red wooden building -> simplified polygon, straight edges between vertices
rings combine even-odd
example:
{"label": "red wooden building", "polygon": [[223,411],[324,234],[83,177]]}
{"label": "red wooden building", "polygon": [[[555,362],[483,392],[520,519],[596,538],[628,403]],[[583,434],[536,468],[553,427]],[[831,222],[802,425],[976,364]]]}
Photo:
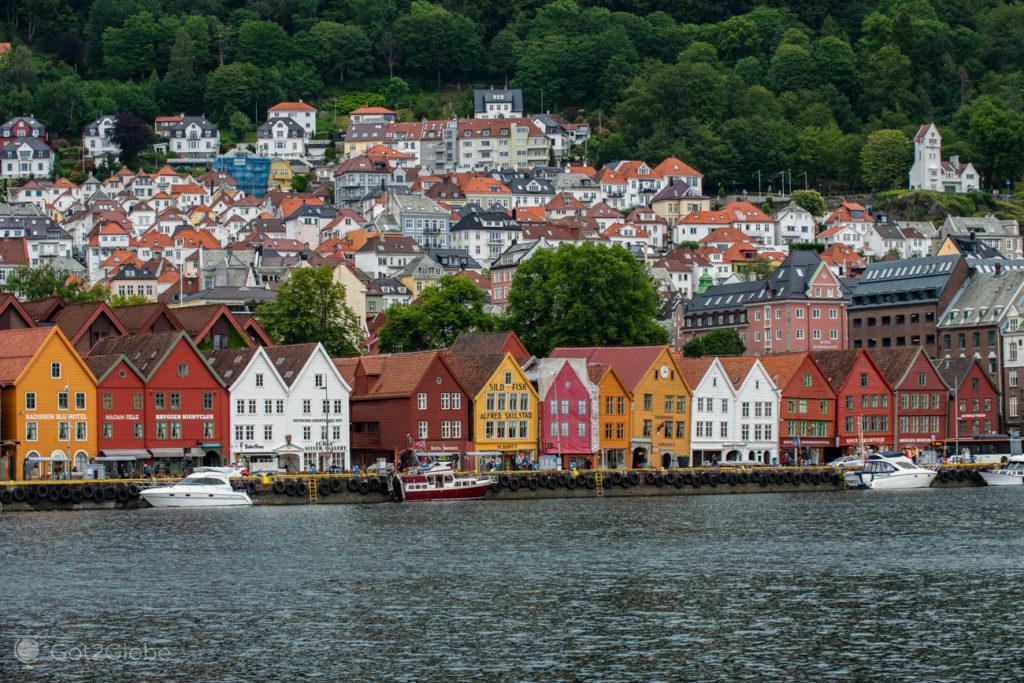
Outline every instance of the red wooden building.
{"label": "red wooden building", "polygon": [[876,364],[863,348],[838,351],[818,351],[810,354],[837,395],[837,419],[836,426],[837,446],[842,454],[846,455],[868,450],[891,450],[894,444],[892,395],[893,390]]}
{"label": "red wooden building", "polygon": [[109,457],[134,458],[136,462],[151,464],[160,471],[178,473],[183,466],[218,465],[226,461],[229,430],[230,405],[228,392],[220,377],[214,371],[185,332],[162,332],[100,340],[86,360],[98,379],[98,449]]}
{"label": "red wooden building", "polygon": [[760,362],[780,390],[779,428],[780,456],[785,456],[787,461],[794,458],[820,464],[828,461],[839,455],[836,445],[836,395],[828,380],[808,353],[772,354],[759,357]]}
{"label": "red wooden building", "polygon": [[470,398],[452,371],[440,350],[411,353],[374,355],[357,358],[335,359],[335,364],[352,389],[350,398],[352,463],[364,468],[382,457],[393,463],[403,451],[412,451],[434,454],[463,453],[473,449],[470,439]]}
{"label": "red wooden building", "polygon": [[947,358],[934,361],[936,369],[950,389],[948,395],[947,436],[948,440],[967,439],[977,435],[989,435],[999,431],[999,392],[978,360],[973,358]]}
{"label": "red wooden building", "polygon": [[933,366],[927,353],[921,346],[892,349],[870,349],[869,354],[894,390],[894,437],[897,450],[915,449],[923,451],[944,440],[946,436],[949,387]]}

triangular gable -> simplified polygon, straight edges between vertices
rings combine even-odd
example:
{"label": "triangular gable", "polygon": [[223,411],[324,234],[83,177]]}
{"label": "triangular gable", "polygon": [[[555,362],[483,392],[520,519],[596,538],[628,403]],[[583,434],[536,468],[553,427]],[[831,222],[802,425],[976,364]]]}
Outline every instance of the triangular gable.
{"label": "triangular gable", "polygon": [[101,375],[96,378],[97,385],[101,384],[110,374],[123,363],[142,383],[146,383],[146,378],[130,360],[123,354],[119,354],[118,359]]}
{"label": "triangular gable", "polygon": [[23,307],[17,298],[13,295],[5,295],[0,301],[0,313],[10,309],[21,318],[27,327],[32,328],[39,326],[31,317]]}
{"label": "triangular gable", "polygon": [[941,375],[935,368],[930,358],[925,351],[923,347],[918,347],[917,351],[899,378],[897,384],[898,388],[903,386],[911,372],[918,363],[923,355],[925,359],[924,365],[928,368],[929,371],[947,390],[952,391],[954,388],[948,385]]}
{"label": "triangular gable", "polygon": [[251,348],[252,344],[251,339],[225,305],[220,305],[218,310],[211,316],[205,325],[200,331],[192,340],[195,344],[199,344],[206,336],[219,319],[226,316],[228,322],[239,334],[247,343]]}
{"label": "triangular gable", "polygon": [[[38,348],[32,358],[25,366],[19,374],[14,383],[16,386],[24,380],[25,376],[39,359],[55,336],[68,348],[74,361],[84,372],[94,385],[97,383],[96,377],[75,349],[73,345],[59,327],[54,326],[44,342]],[[49,356],[44,356],[42,360],[49,363]]]}
{"label": "triangular gable", "polygon": [[[243,379],[248,377],[250,373],[255,371],[257,368],[258,359],[262,359],[262,362],[268,367],[280,388],[287,394],[291,391],[288,384],[280,374],[272,360],[267,354],[263,347],[256,347],[251,357],[246,365],[237,375],[232,384],[228,387],[230,391],[235,391],[235,385]],[[230,350],[225,350],[221,352],[227,352]]]}

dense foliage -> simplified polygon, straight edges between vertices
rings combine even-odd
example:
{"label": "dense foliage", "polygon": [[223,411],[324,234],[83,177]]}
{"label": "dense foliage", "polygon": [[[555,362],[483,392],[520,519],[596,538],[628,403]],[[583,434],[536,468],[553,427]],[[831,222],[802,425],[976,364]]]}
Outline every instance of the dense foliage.
{"label": "dense foliage", "polygon": [[1024,172],[1024,5],[996,0],[676,0],[529,0],[320,0],[13,0],[6,4],[6,38],[16,43],[0,68],[0,116],[34,112],[59,136],[76,139],[82,126],[99,113],[130,112],[147,122],[158,112],[205,113],[237,136],[262,119],[265,106],[280,99],[330,99],[329,111],[362,104],[388,104],[416,117],[469,113],[469,84],[508,84],[524,88],[528,109],[558,111],[590,120],[600,131],[587,148],[593,162],[636,156],[655,162],[673,153],[705,172],[707,190],[753,188],[779,182],[787,168],[795,182],[823,189],[892,187],[892,161],[901,154],[886,135],[865,155],[861,150],[875,131],[899,131],[908,138],[922,121],[938,120],[949,152],[974,161],[988,186],[1001,187]]}
{"label": "dense foliage", "polygon": [[546,356],[552,348],[564,346],[639,345],[667,343],[667,331],[658,325],[659,299],[654,283],[642,263],[621,246],[608,247],[586,243],[580,247],[565,243],[555,250],[539,250],[517,268],[510,291],[506,321],[517,334],[530,352],[540,357]]}
{"label": "dense foliage", "polygon": [[476,331],[491,332],[499,326],[499,318],[484,311],[485,301],[484,292],[468,279],[451,275],[441,276],[437,284],[423,290],[414,303],[393,305],[387,309],[387,321],[378,334],[378,347],[382,353],[417,351],[450,347],[458,336],[464,332]]}
{"label": "dense foliage", "polygon": [[683,350],[684,356],[690,357],[743,355],[746,351],[745,346],[738,332],[733,329],[721,328],[694,338],[684,345]]}
{"label": "dense foliage", "polygon": [[4,290],[15,294],[23,301],[33,302],[56,296],[72,303],[105,301],[108,297],[108,292],[97,284],[90,287],[83,283],[82,279],[65,271],[57,269],[50,265],[32,267],[20,265],[11,271],[4,284]]}
{"label": "dense foliage", "polygon": [[281,284],[275,299],[259,306],[256,311],[256,317],[276,344],[291,344],[320,342],[331,356],[357,356],[362,337],[358,318],[345,302],[346,292],[344,285],[334,282],[331,267],[295,269]]}

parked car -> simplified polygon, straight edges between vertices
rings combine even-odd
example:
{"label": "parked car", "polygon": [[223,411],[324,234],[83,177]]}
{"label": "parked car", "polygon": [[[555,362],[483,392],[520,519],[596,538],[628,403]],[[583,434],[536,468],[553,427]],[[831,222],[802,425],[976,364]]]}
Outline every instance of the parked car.
{"label": "parked car", "polygon": [[863,468],[865,463],[863,456],[852,456],[844,456],[833,460],[828,463],[828,466],[849,469],[856,469]]}

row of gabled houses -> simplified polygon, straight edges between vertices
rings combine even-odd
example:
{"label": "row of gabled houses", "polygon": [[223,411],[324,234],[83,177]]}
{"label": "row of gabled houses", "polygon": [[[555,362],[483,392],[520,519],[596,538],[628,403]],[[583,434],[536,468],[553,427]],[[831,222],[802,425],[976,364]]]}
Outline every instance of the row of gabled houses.
{"label": "row of gabled houses", "polygon": [[545,469],[702,466],[713,463],[758,464],[816,462],[867,449],[929,449],[948,441],[993,433],[998,427],[998,390],[975,359],[933,362],[923,349],[855,350],[757,356],[685,358],[663,346],[556,348],[547,359],[532,357],[513,333],[464,333],[449,350],[331,359],[319,344],[203,349],[185,332],[174,329],[100,338],[81,354],[58,325],[0,331],[0,435],[0,466],[6,477],[18,479],[98,472],[132,475],[148,465],[158,472],[176,473],[201,464],[241,463],[254,470],[319,471],[388,461],[397,464],[420,455],[460,455],[465,467]]}

